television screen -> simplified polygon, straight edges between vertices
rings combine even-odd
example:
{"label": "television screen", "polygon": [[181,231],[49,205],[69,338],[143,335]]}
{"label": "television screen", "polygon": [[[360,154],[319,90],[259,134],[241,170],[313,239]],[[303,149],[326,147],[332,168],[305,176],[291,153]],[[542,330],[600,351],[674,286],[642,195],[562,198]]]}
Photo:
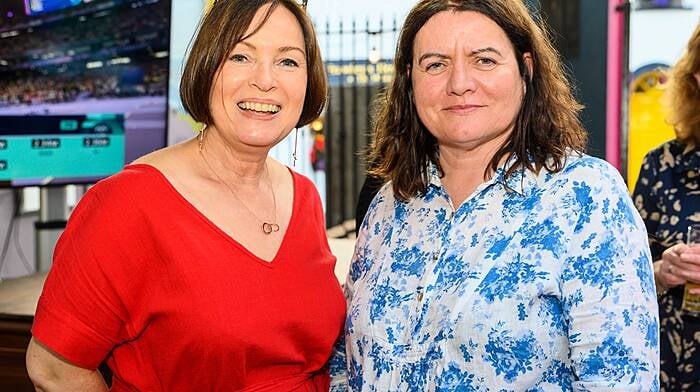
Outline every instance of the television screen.
{"label": "television screen", "polygon": [[170,0],[1,0],[0,5],[0,186],[21,186],[94,182],[118,171],[126,164],[146,153],[165,146],[167,138],[167,98],[170,16]]}

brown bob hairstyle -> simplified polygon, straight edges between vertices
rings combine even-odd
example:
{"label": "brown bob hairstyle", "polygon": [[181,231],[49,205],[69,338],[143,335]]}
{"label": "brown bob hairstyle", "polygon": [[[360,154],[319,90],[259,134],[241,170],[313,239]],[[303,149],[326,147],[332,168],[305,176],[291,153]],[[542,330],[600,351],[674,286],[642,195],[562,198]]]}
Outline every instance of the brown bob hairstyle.
{"label": "brown bob hairstyle", "polygon": [[700,24],[698,24],[688,42],[685,52],[672,69],[670,83],[666,91],[665,104],[669,113],[668,121],[674,126],[677,138],[682,142],[696,145],[700,144],[700,87],[694,75],[700,72]]}
{"label": "brown bob hairstyle", "polygon": [[307,67],[307,82],[305,99],[302,111],[297,127],[304,126],[320,116],[327,100],[327,79],[313,25],[307,14],[295,0],[217,0],[200,23],[198,32],[192,44],[182,77],[180,88],[180,96],[186,111],[198,122],[208,125],[214,124],[210,106],[211,92],[215,77],[231,50],[240,42],[246,38],[244,34],[248,29],[257,11],[266,4],[270,5],[260,25],[254,29],[252,35],[266,22],[276,7],[283,6],[291,12],[300,24],[304,39]]}
{"label": "brown bob hairstyle", "polygon": [[[384,181],[391,181],[396,198],[406,200],[424,192],[429,182],[428,163],[432,161],[443,175],[439,160],[438,142],[423,125],[414,106],[411,76],[414,42],[417,33],[431,17],[441,12],[474,11],[487,16],[502,28],[512,44],[522,78],[526,84],[526,90],[511,136],[496,152],[485,171],[484,179],[497,169],[501,160],[514,154],[517,160],[506,173],[506,178],[522,167],[537,172],[544,168],[552,173],[562,170],[568,151],[583,152],[586,142],[586,134],[578,118],[578,112],[583,108],[573,96],[559,58],[547,35],[530,15],[522,0],[422,0],[409,12],[401,31],[394,61],[394,78],[387,91],[378,101],[377,114],[369,157],[371,164],[370,174]],[[531,53],[534,72],[531,76],[523,59],[525,53]]]}

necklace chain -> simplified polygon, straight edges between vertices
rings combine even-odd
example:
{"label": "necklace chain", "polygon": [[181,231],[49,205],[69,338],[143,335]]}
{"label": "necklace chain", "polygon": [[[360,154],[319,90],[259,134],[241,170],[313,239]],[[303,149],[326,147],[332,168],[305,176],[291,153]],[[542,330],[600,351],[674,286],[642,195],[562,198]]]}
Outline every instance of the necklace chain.
{"label": "necklace chain", "polygon": [[270,180],[270,187],[273,200],[273,219],[271,223],[259,218],[259,216],[252,211],[238,195],[231,186],[228,185],[214,170],[206,158],[203,151],[204,137],[205,128],[198,134],[198,141],[199,153],[208,169],[215,177],[220,184],[224,185],[229,191],[251,215],[261,222],[261,229],[265,235],[269,235],[280,230],[280,228],[277,223],[276,211],[277,211],[275,194],[267,162],[265,163],[265,167],[267,175]]}

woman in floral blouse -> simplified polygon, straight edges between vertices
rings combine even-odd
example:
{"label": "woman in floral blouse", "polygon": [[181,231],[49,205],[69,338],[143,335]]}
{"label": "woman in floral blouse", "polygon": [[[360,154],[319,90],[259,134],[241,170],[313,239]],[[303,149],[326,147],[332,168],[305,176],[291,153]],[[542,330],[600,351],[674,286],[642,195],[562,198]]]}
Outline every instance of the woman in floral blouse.
{"label": "woman in floral blouse", "polygon": [[605,162],[582,153],[586,135],[577,117],[580,106],[573,97],[555,50],[520,0],[422,0],[411,10],[403,26],[394,63],[396,76],[381,104],[370,160],[376,164],[371,173],[387,182],[372,202],[361,227],[346,289],[349,303],[344,346],[332,367],[334,389],[358,391],[614,391],[658,391],[658,321],[652,265],[644,226],[617,171]]}
{"label": "woman in floral blouse", "polygon": [[689,42],[685,53],[673,69],[670,85],[667,89],[666,101],[670,114],[669,121],[674,125],[677,137],[649,152],[645,157],[634,192],[634,201],[646,225],[649,235],[659,296],[661,365],[661,390],[670,391],[700,390],[700,347],[698,336],[700,332],[700,318],[684,314],[681,310],[685,282],[700,283],[700,247],[690,248],[684,245],[688,225],[700,222],[700,25],[697,26]]}

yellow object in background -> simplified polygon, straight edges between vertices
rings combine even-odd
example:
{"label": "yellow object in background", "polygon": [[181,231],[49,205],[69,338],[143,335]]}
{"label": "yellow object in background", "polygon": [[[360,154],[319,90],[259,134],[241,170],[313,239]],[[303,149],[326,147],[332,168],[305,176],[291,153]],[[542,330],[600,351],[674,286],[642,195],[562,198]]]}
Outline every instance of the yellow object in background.
{"label": "yellow object in background", "polygon": [[632,191],[636,183],[644,156],[652,149],[669,140],[675,138],[674,128],[665,121],[666,116],[661,101],[667,77],[663,69],[659,68],[641,73],[631,84],[630,98],[627,166],[628,188]]}

